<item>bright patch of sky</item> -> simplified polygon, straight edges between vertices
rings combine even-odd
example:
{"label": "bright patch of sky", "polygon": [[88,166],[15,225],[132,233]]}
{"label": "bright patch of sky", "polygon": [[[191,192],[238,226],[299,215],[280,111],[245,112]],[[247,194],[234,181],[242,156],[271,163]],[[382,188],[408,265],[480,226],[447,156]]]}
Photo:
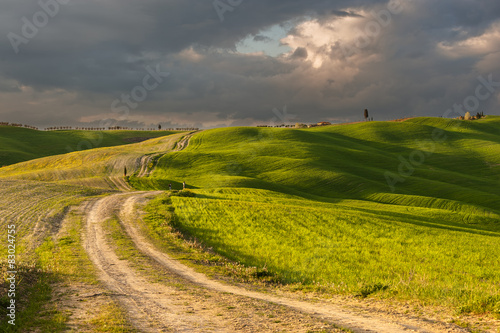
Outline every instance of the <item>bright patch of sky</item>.
{"label": "bright patch of sky", "polygon": [[267,29],[262,30],[256,35],[250,35],[239,42],[236,46],[237,52],[249,54],[250,53],[259,53],[261,52],[269,56],[275,57],[288,52],[292,49],[285,45],[281,45],[280,40],[288,35],[289,27],[284,27],[280,25],[275,25]]}

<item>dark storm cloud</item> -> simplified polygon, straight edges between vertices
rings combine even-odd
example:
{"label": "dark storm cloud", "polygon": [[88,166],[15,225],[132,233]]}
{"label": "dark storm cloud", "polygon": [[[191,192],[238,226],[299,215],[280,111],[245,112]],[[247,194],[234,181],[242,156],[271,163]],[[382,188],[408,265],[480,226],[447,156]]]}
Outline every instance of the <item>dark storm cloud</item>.
{"label": "dark storm cloud", "polygon": [[[212,0],[153,0],[140,2],[131,0],[83,1],[41,0],[42,4],[58,4],[57,13],[26,43],[20,43],[16,54],[7,36],[10,32],[22,37],[23,17],[32,22],[36,13],[44,10],[38,2],[7,1],[0,2],[0,35],[4,36],[0,48],[0,90],[5,106],[0,116],[16,121],[34,121],[38,123],[92,121],[110,114],[113,101],[141,86],[148,68],[160,67],[171,74],[130,111],[131,121],[139,121],[142,114],[145,122],[170,116],[182,124],[205,122],[227,124],[270,120],[273,116],[271,109],[285,106],[304,121],[327,119],[353,119],[366,107],[374,108],[380,117],[395,117],[401,114],[440,115],[453,103],[461,103],[477,84],[477,76],[492,74],[500,82],[497,64],[500,59],[496,24],[500,15],[500,3],[493,1],[444,0],[438,2],[401,0],[402,13],[391,15],[388,25],[380,13],[388,8],[388,1],[268,1],[260,0],[244,1],[224,12],[222,22]],[[291,29],[285,42],[293,49],[288,56],[243,55],[235,52],[237,43],[251,34],[255,41],[273,42],[259,32],[279,23]],[[368,37],[364,47],[355,47],[361,40],[352,33],[359,30],[362,34],[374,22],[379,24],[380,33]],[[498,96],[493,96],[480,106],[491,110],[498,106]],[[331,22],[347,22],[349,29],[344,31]],[[317,29],[316,34],[306,31],[306,27]],[[316,22],[318,27],[307,26],[308,22]],[[346,55],[346,46],[355,51]]]}
{"label": "dark storm cloud", "polygon": [[[141,77],[141,70],[148,61],[156,61],[193,45],[234,49],[236,43],[248,34],[257,33],[261,28],[286,21],[331,6],[325,1],[311,1],[307,3],[300,1],[277,2],[273,5],[263,1],[244,2],[232,12],[226,12],[224,22],[220,22],[211,1],[200,0],[182,1],[154,1],[142,2],[127,0],[91,1],[71,1],[67,4],[60,4],[55,0],[46,0],[41,3],[56,3],[59,8],[57,14],[26,44],[19,44],[19,53],[15,54],[7,38],[0,44],[2,75],[40,89],[58,87],[106,92],[119,91]],[[33,23],[33,16],[44,10],[37,2],[26,3],[13,0],[1,2],[2,35],[12,32],[22,37],[23,16]]]}

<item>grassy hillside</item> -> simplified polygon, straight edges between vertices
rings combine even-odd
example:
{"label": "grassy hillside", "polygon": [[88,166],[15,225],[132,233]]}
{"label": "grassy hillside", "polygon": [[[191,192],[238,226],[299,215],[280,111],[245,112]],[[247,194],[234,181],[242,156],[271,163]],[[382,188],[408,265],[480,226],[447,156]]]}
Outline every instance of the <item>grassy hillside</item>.
{"label": "grassy hillside", "polygon": [[142,155],[163,152],[153,173],[148,177],[130,177],[130,183],[137,189],[166,189],[169,182],[178,190],[184,180],[198,197],[172,197],[176,217],[173,227],[197,238],[223,255],[250,266],[266,267],[284,281],[319,286],[341,293],[420,300],[454,307],[463,312],[500,313],[500,241],[500,117],[490,117],[469,122],[436,118],[417,118],[402,122],[372,122],[307,129],[255,128],[227,128],[204,131],[193,136],[187,149],[176,152],[171,150],[184,134],[178,134],[126,146],[102,148],[39,159],[0,168],[0,178],[12,180],[34,180],[87,185],[104,188],[109,177],[121,177],[125,166],[130,173],[138,170]]}
{"label": "grassy hillside", "polygon": [[[127,168],[127,174],[132,174],[141,168],[141,161],[144,156],[160,153],[164,153],[173,149],[177,142],[187,133],[178,133],[132,144],[110,147],[92,149],[36,159],[0,168],[0,178],[22,180],[30,180],[82,185],[100,188],[115,188],[115,180],[123,180],[124,169]],[[169,132],[157,132],[165,134]]]}
{"label": "grassy hillside", "polygon": [[45,132],[23,128],[7,126],[0,126],[0,166],[8,165],[47,156],[62,154],[74,151],[102,147],[117,146],[131,143],[136,138],[152,138],[169,135],[175,132],[161,131],[132,131],[128,130],[110,131],[84,131],[70,130]]}
{"label": "grassy hillside", "polygon": [[186,150],[165,155],[160,159],[153,175],[146,179],[131,179],[137,188],[152,189],[171,183],[178,189],[183,180],[199,194],[196,198],[172,197],[176,215],[175,227],[195,237],[225,256],[251,266],[266,267],[285,281],[323,286],[341,293],[364,295],[375,293],[381,297],[396,297],[452,306],[463,312],[490,312],[500,314],[500,258],[500,116],[473,122],[430,118],[419,118],[400,123],[374,122],[343,126],[324,127],[306,130],[261,128],[217,129],[200,133],[192,138],[190,146]]}
{"label": "grassy hillside", "polygon": [[483,209],[498,212],[500,199],[500,187],[494,185],[500,182],[500,117],[490,117],[483,120],[472,122],[434,118],[418,118],[401,123],[373,122],[344,126],[332,126],[305,130],[262,128],[236,128],[205,131],[194,136],[187,150],[165,155],[160,159],[155,173],[148,180],[137,180],[137,186],[147,188],[148,182],[154,179],[165,179],[176,184],[185,180],[190,186],[199,188],[236,187],[260,188],[329,201],[337,199],[353,198],[393,204],[407,204],[409,200],[415,206],[441,208],[446,207],[459,209],[457,204],[464,203]]}

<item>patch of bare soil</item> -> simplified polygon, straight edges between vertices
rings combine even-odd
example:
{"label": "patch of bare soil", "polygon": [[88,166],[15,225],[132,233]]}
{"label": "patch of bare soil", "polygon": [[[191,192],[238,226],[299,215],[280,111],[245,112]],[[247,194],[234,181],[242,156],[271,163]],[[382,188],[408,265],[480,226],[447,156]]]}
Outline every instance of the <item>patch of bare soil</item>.
{"label": "patch of bare soil", "polygon": [[107,289],[102,286],[76,282],[66,283],[59,282],[52,285],[53,293],[52,302],[56,303],[59,311],[68,316],[68,320],[66,323],[69,332],[95,332],[95,328],[93,323],[101,315],[100,310],[110,305],[116,305],[116,298],[119,296],[111,293]]}

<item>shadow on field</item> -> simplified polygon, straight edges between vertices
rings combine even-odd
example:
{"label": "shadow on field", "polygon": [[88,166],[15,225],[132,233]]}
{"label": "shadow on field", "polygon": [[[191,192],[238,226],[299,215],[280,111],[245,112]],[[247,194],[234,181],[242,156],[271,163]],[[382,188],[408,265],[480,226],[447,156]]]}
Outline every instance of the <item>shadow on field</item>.
{"label": "shadow on field", "polygon": [[452,231],[465,232],[473,234],[496,237],[500,237],[500,224],[490,229],[484,226],[474,226],[466,224],[445,222],[443,221],[440,223],[429,221],[429,219],[425,217],[420,217],[412,214],[408,214],[393,212],[389,214],[384,214],[383,212],[375,210],[360,208],[356,208],[360,211],[379,217],[383,215],[387,216],[387,221],[393,220],[398,223],[406,223],[425,227],[448,230]]}

